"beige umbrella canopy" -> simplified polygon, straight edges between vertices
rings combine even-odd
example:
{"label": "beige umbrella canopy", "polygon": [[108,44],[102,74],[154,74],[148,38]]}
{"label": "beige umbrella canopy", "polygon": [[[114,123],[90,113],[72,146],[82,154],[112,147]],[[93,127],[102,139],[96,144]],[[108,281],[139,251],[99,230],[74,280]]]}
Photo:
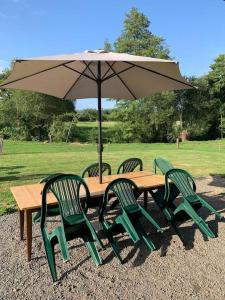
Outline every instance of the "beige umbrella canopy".
{"label": "beige umbrella canopy", "polygon": [[93,51],[86,51],[82,53],[54,56],[50,56],[16,60],[12,73],[0,86],[0,88],[9,88],[33,91],[51,95],[63,99],[98,98],[99,126],[99,151],[100,182],[102,182],[101,166],[102,160],[102,155],[101,110],[101,98],[134,99],[145,97],[157,92],[193,88],[181,75],[179,69],[178,65],[175,61],[117,53],[107,52],[103,50],[97,50]]}

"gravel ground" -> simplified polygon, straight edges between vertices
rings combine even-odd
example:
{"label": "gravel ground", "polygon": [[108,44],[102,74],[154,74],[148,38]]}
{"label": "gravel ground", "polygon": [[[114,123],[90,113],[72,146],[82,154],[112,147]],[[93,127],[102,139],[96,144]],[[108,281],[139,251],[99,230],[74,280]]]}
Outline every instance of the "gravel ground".
{"label": "gravel ground", "polygon": [[[183,224],[181,229],[189,246],[185,249],[180,240],[167,225],[154,203],[150,202],[150,213],[166,231],[162,234],[154,232],[152,228],[146,227],[158,250],[151,253],[147,250],[144,244],[133,245],[127,235],[119,235],[117,239],[119,243],[124,264],[120,264],[117,258],[113,255],[112,250],[103,238],[106,249],[99,252],[105,263],[99,267],[95,267],[87,252],[81,240],[69,242],[71,258],[69,262],[63,263],[58,252],[56,256],[57,270],[60,279],[56,284],[52,283],[43,247],[38,224],[34,226],[33,251],[32,260],[29,264],[26,259],[26,241],[19,241],[19,225],[17,213],[0,217],[0,299],[140,299],[217,299],[225,299],[225,221],[219,222],[212,216],[202,209],[201,214],[213,230],[218,233],[218,238],[206,240],[190,221]],[[197,190],[225,216],[225,179],[217,176],[209,176],[197,179]]]}

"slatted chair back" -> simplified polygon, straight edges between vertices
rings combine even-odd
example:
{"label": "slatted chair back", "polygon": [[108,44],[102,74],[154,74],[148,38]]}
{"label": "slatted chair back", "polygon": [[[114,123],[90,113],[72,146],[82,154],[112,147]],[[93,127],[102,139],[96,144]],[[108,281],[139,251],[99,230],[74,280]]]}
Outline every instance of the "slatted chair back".
{"label": "slatted chair back", "polygon": [[188,200],[194,199],[196,196],[195,189],[196,191],[196,186],[194,180],[190,174],[184,170],[180,169],[170,169],[166,174],[166,188],[168,193],[169,185],[169,180],[174,183],[182,195],[182,196]]}
{"label": "slatted chair back", "polygon": [[158,157],[154,159],[153,164],[153,173],[156,174],[157,172],[157,167],[159,168],[162,173],[163,174],[165,175],[168,171],[174,168],[174,166],[167,160],[163,158],[159,157]]}
{"label": "slatted chair back", "polygon": [[137,158],[132,158],[125,160],[119,167],[117,173],[117,174],[124,173],[132,172],[137,168],[139,167],[139,170],[142,171],[143,169],[143,163],[141,159]]}
{"label": "slatted chair back", "polygon": [[103,201],[103,202],[100,208],[99,219],[101,220],[103,219],[103,215],[109,199],[112,193],[116,196],[119,201],[121,205],[124,209],[132,205],[138,205],[137,200],[139,194],[138,189],[136,185],[132,180],[124,178],[118,178],[120,179],[116,179],[109,184],[106,189],[104,194]]}
{"label": "slatted chair back", "polygon": [[[83,179],[85,177],[95,177],[99,176],[99,164],[97,163],[95,163],[91,165],[86,168],[85,169],[82,174]],[[106,174],[111,175],[111,167],[108,163],[104,163],[103,161],[102,166],[102,174],[107,171],[108,173]]]}
{"label": "slatted chair back", "polygon": [[56,177],[60,175],[63,175],[63,173],[53,173],[55,174],[51,174],[45,177],[40,180],[40,183],[46,183],[46,182],[54,177]]}
{"label": "slatted chair back", "polygon": [[[61,215],[63,220],[66,221],[68,217],[82,214],[87,212],[87,206],[86,202],[90,199],[90,194],[87,186],[83,179],[79,175],[63,174],[65,175],[60,175],[51,179],[45,184],[42,195],[42,209],[41,226],[45,226],[44,225],[46,214],[46,199],[49,192],[53,193],[57,200],[59,205]],[[81,192],[84,199],[80,200]]]}

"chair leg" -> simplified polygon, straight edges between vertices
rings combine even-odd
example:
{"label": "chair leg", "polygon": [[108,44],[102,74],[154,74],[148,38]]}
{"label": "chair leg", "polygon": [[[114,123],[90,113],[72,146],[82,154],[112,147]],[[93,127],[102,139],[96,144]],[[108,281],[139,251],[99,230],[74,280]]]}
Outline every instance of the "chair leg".
{"label": "chair leg", "polygon": [[215,238],[215,234],[210,230],[208,226],[203,219],[202,221],[201,221],[197,224],[201,232],[205,235],[211,238]]}
{"label": "chair leg", "polygon": [[97,233],[92,225],[89,221],[90,220],[86,219],[86,224],[90,231],[93,237],[99,245],[101,249],[105,249],[105,247],[102,242]]}
{"label": "chair leg", "polygon": [[148,247],[150,251],[152,251],[156,249],[154,244],[150,238],[149,238],[140,222],[139,221],[138,219],[135,223],[135,226],[137,230],[137,232],[141,240],[142,239],[145,243],[147,247]]}
{"label": "chair leg", "polygon": [[116,256],[120,261],[122,263],[123,261],[120,255],[120,251],[118,246],[113,237],[106,229],[105,232],[107,238],[109,242],[109,243],[113,249],[114,253]]}
{"label": "chair leg", "polygon": [[57,236],[59,245],[63,259],[64,262],[68,261],[70,258],[69,254],[68,249],[67,243],[64,231],[64,229],[60,226],[55,229],[55,233]]}
{"label": "chair leg", "polygon": [[44,243],[47,259],[51,274],[53,281],[53,282],[57,281],[57,277],[55,261],[54,247],[51,242],[46,238],[44,238]]}
{"label": "chair leg", "polygon": [[215,237],[214,233],[213,233],[205,222],[195,211],[188,202],[183,202],[185,203],[180,204],[174,212],[174,215],[180,211],[183,210],[187,213],[196,224],[199,228],[202,233],[211,238]]}
{"label": "chair leg", "polygon": [[163,231],[156,221],[142,208],[141,209],[142,215],[146,218],[149,223],[150,223],[156,228],[157,232],[159,232],[163,233]]}
{"label": "chair leg", "polygon": [[138,242],[140,239],[134,227],[129,218],[125,212],[123,212],[123,214],[118,216],[115,221],[117,224],[121,224],[127,232],[134,243]]}
{"label": "chair leg", "polygon": [[110,230],[112,227],[108,222],[104,220],[104,221],[101,222],[101,224],[102,226],[107,239],[108,239],[109,243],[113,249],[114,253],[116,256],[120,261],[122,263],[123,261],[120,255],[120,250],[118,246],[113,237],[113,235],[110,231]]}
{"label": "chair leg", "polygon": [[171,226],[180,239],[183,245],[186,246],[187,244],[182,235],[180,231],[177,226],[173,220],[171,220],[169,221]]}
{"label": "chair leg", "polygon": [[83,238],[83,239],[88,250],[93,260],[96,265],[97,266],[102,264],[102,261],[100,257],[96,247],[92,236],[91,233],[90,234],[86,234]]}
{"label": "chair leg", "polygon": [[201,198],[199,196],[199,201],[201,202],[202,206],[209,210],[210,211],[215,214],[215,215],[218,219],[222,219],[222,215],[218,212],[217,212],[215,208],[211,206],[211,205]]}

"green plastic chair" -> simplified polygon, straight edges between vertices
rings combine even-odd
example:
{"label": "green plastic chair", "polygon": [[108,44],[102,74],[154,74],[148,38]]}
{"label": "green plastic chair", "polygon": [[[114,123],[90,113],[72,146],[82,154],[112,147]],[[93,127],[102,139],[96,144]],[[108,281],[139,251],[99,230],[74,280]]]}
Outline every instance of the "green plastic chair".
{"label": "green plastic chair", "polygon": [[[215,237],[215,234],[211,230],[206,223],[197,213],[195,209],[195,204],[201,205],[201,207],[205,207],[216,215],[220,220],[222,217],[214,208],[198,195],[197,195],[195,191],[196,187],[194,180],[191,175],[187,172],[181,169],[172,169],[166,172],[165,179],[165,192],[163,196],[161,189],[156,192],[151,192],[153,198],[165,215],[168,221],[170,222],[174,229],[184,243],[183,238],[174,222],[176,219],[176,215],[181,212],[185,212],[196,224],[199,228],[202,233],[207,236],[211,238]],[[173,196],[171,198],[171,182],[175,185],[181,195],[181,203],[176,205],[173,200],[175,200]],[[173,206],[170,206],[172,202]]]}
{"label": "green plastic chair", "polygon": [[[99,176],[99,164],[97,163],[93,163],[95,164],[92,164],[86,168],[84,170],[82,174],[83,179],[85,177],[95,177]],[[110,174],[111,176],[111,167],[108,163],[104,163],[103,161],[102,166],[102,174],[107,171],[109,176]]]}
{"label": "green plastic chair", "polygon": [[129,159],[128,159],[121,163],[121,164],[118,169],[117,174],[132,172],[137,168],[139,167],[139,170],[142,171],[143,169],[143,163],[141,159],[137,158],[131,158]]}
{"label": "green plastic chair", "polygon": [[[132,172],[138,169],[141,171],[143,170],[143,163],[141,159],[137,158],[131,158],[122,162],[117,171],[117,174],[122,174]],[[147,192],[148,191],[144,192],[144,206],[146,210],[147,208],[147,200],[148,196]],[[118,200],[115,200],[113,204],[112,202],[111,208],[115,208],[118,204],[119,203]]]}
{"label": "green plastic chair", "polygon": [[[157,172],[157,168],[161,171],[164,176],[169,170],[174,169],[174,166],[167,160],[163,158],[159,157],[158,157],[154,159],[153,164],[153,173],[156,174]],[[171,182],[170,185],[170,199],[174,200],[175,199],[177,198],[180,193],[179,189],[177,188],[175,184]],[[175,219],[178,221],[178,220],[182,221],[190,219],[189,215],[188,215],[183,211],[176,215]],[[198,203],[200,202],[192,203],[192,205],[196,212],[197,211],[201,208],[201,204]],[[175,204],[174,206],[173,201],[170,201],[170,203],[171,209],[175,209]],[[161,195],[163,192],[163,196],[165,192],[165,188],[163,186],[161,189]],[[193,188],[195,192],[196,190],[196,186],[194,183],[192,187]]]}
{"label": "green plastic chair", "polygon": [[[59,209],[58,204],[56,205],[52,205],[47,208],[47,215],[48,217],[55,216],[59,215],[60,213]],[[47,176],[40,180],[40,183],[45,183],[51,179],[58,176],[64,174],[62,173],[54,173],[56,174],[51,174]],[[33,222],[35,223],[39,223],[41,218],[41,208],[40,210],[36,212],[33,216]]]}
{"label": "green plastic chair", "polygon": [[[160,157],[156,157],[153,161],[153,173],[156,174],[157,174],[157,169],[159,169],[164,176],[169,170],[170,170],[174,168],[174,167],[169,161],[165,159]],[[172,183],[170,183],[170,198],[174,200],[180,193],[176,186]],[[176,220],[181,219],[188,219],[188,216],[185,214],[179,214],[179,216],[176,216]],[[161,187],[160,190],[161,197],[163,197],[165,192],[165,187]],[[175,209],[175,204],[174,206],[173,201],[169,201],[170,203],[171,209]],[[150,192],[151,194],[151,191]]]}
{"label": "green plastic chair", "polygon": [[[140,218],[143,217],[157,229],[157,231],[163,232],[159,226],[149,214],[137,203],[137,199],[140,194],[136,185],[133,181],[123,178],[112,181],[106,188],[102,204],[99,211],[99,220],[103,228],[105,234],[108,240],[112,247],[115,254],[119,259],[122,262],[119,249],[113,237],[116,234],[122,230],[125,230],[129,235],[132,241],[136,243],[143,240],[150,251],[154,250],[155,247],[152,241],[148,236],[145,231],[140,222]],[[115,219],[113,223],[105,219],[105,213],[107,204],[112,193],[116,196],[119,201],[121,210],[119,215]]]}
{"label": "green plastic chair", "polygon": [[[67,175],[63,174],[53,178],[47,181],[43,189],[42,198],[41,219],[40,226],[46,254],[49,266],[53,281],[57,281],[57,275],[56,271],[54,247],[58,243],[64,261],[68,261],[69,257],[67,242],[68,241],[78,237],[82,238],[92,258],[96,265],[102,264],[102,261],[99,255],[96,247],[94,241],[97,241],[101,248],[103,247],[102,243],[93,227],[86,216],[87,208],[86,200],[90,199],[90,194],[87,186],[83,179],[76,175]],[[58,201],[61,218],[61,222],[52,232],[48,232],[46,225],[47,209],[47,196],[49,192],[52,192]],[[85,199],[80,200],[80,192],[84,193]]]}
{"label": "green plastic chair", "polygon": [[[95,177],[99,176],[99,165],[98,163],[94,163],[86,168],[85,169],[82,174],[82,177]],[[87,202],[88,206],[88,207],[92,208],[94,207],[98,207],[102,201],[102,197],[103,196],[99,197],[92,198],[90,202],[89,201]],[[108,163],[104,163],[103,161],[102,166],[102,174],[106,172],[107,172],[107,175],[111,175],[111,167]]]}
{"label": "green plastic chair", "polygon": [[174,166],[167,160],[163,158],[159,157],[158,157],[154,159],[153,164],[153,173],[156,174],[157,172],[157,168],[160,169],[160,170],[164,176],[169,170],[170,170],[174,168]]}

